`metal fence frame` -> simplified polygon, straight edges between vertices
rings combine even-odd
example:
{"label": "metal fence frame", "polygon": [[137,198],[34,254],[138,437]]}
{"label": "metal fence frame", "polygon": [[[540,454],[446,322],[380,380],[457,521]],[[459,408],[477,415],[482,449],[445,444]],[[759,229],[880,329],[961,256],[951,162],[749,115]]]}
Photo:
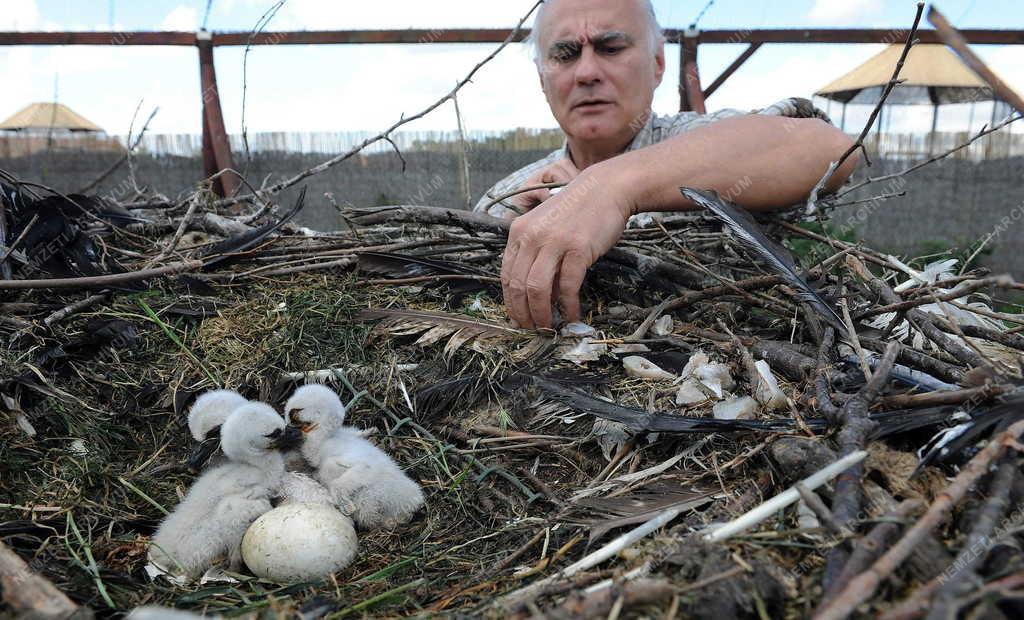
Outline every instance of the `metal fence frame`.
{"label": "metal fence frame", "polygon": [[[0,45],[54,45],[181,46],[197,47],[198,53],[203,111],[203,157],[205,174],[211,176],[224,169],[234,168],[232,154],[224,123],[214,66],[214,47],[227,46],[268,45],[501,43],[512,33],[510,29],[410,29],[406,30],[359,30],[260,32],[216,32],[203,30],[196,32],[0,32]],[[899,29],[797,29],[729,30],[665,29],[667,42],[679,45],[680,61],[679,87],[680,109],[705,113],[705,100],[763,45],[769,43],[893,43],[906,39],[907,31]],[[744,44],[748,47],[706,87],[702,87],[697,63],[700,44]],[[970,44],[1024,45],[1024,30],[975,29],[959,31]],[[231,174],[219,176],[216,189],[222,196],[235,192],[240,181]],[[918,30],[917,38],[920,43],[943,43],[934,30]],[[520,30],[514,41],[521,41],[528,36],[529,30]]]}

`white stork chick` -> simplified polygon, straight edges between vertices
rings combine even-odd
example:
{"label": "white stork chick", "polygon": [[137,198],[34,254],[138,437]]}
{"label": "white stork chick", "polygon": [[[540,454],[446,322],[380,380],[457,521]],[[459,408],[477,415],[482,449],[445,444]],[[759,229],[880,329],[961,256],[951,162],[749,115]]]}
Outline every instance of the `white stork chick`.
{"label": "white stork chick", "polygon": [[228,462],[208,470],[194,483],[183,500],[162,523],[153,537],[149,553],[150,561],[165,571],[193,579],[226,555],[232,568],[237,570],[241,565],[240,544],[247,529],[254,520],[271,509],[270,498],[275,495],[285,473],[284,460],[280,450],[296,447],[302,436],[295,427],[287,427],[284,421],[270,406],[259,403],[248,403],[232,412],[221,427],[221,445]]}
{"label": "white stork chick", "polygon": [[[191,472],[198,473],[207,462],[220,445],[220,429],[230,414],[250,402],[236,391],[224,389],[218,389],[200,395],[190,409],[188,416],[188,424],[191,435],[200,443],[189,459],[188,467]],[[308,474],[308,467],[298,450],[283,453],[287,472],[281,486],[280,496],[282,504],[291,503],[331,503],[326,490]]]}
{"label": "white stork chick", "polygon": [[189,410],[187,421],[191,436],[200,443],[189,458],[188,467],[190,472],[197,473],[207,462],[220,445],[220,429],[231,413],[250,402],[236,391],[224,389],[218,389],[200,395]]}
{"label": "white stork chick", "polygon": [[336,393],[323,385],[308,385],[298,388],[285,405],[286,416],[290,424],[299,427],[305,436],[301,450],[304,457],[316,471],[315,476],[327,489],[337,506],[349,515],[363,529],[391,528],[408,521],[423,504],[424,498],[419,485],[407,476],[389,456],[364,438],[357,429],[343,426],[345,418],[345,408]]}

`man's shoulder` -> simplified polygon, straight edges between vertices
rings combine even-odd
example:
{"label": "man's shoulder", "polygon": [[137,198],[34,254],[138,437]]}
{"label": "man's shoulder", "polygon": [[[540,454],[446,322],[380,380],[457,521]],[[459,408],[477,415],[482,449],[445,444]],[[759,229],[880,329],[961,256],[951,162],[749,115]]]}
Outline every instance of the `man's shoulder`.
{"label": "man's shoulder", "polygon": [[551,164],[565,156],[565,149],[561,148],[554,151],[545,157],[526,165],[499,181],[489,190],[485,193],[474,207],[473,212],[485,212],[496,217],[504,217],[507,208],[500,202],[494,202],[497,198],[517,189],[532,175],[539,170]]}
{"label": "man's shoulder", "polygon": [[790,97],[759,109],[747,110],[726,108],[703,114],[690,111],[684,111],[668,115],[655,115],[649,125],[651,131],[650,142],[639,146],[646,146],[713,123],[726,118],[753,114],[794,118],[817,118],[831,122],[828,116],[808,99],[797,97]]}

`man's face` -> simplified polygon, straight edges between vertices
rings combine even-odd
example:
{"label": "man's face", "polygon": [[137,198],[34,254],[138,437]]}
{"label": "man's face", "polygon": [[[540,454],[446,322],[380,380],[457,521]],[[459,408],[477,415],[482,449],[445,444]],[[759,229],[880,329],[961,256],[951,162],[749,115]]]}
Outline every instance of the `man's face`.
{"label": "man's face", "polygon": [[660,82],[664,71],[664,45],[659,45],[656,53],[652,53],[644,6],[635,0],[557,0],[548,8],[541,33],[541,84],[553,113],[563,130],[573,140],[598,144],[616,142],[627,143],[646,121],[655,89]]}

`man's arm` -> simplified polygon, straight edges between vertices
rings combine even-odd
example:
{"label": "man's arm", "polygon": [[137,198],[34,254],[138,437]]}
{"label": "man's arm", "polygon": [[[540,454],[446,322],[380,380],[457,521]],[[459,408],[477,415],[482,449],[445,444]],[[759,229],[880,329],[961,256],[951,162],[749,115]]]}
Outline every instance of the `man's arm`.
{"label": "man's arm", "polygon": [[[527,328],[551,326],[553,301],[560,303],[565,320],[580,320],[579,291],[588,267],[617,242],[630,216],[643,211],[673,211],[697,208],[679,193],[680,185],[715,190],[732,201],[751,210],[779,209],[804,200],[829,167],[853,142],[837,128],[816,119],[795,119],[753,115],[725,119],[637,151],[629,152],[585,169],[563,190],[512,223],[503,260],[501,277],[508,314],[514,323]],[[859,160],[853,155],[835,173],[826,190],[831,192],[847,180]]]}

